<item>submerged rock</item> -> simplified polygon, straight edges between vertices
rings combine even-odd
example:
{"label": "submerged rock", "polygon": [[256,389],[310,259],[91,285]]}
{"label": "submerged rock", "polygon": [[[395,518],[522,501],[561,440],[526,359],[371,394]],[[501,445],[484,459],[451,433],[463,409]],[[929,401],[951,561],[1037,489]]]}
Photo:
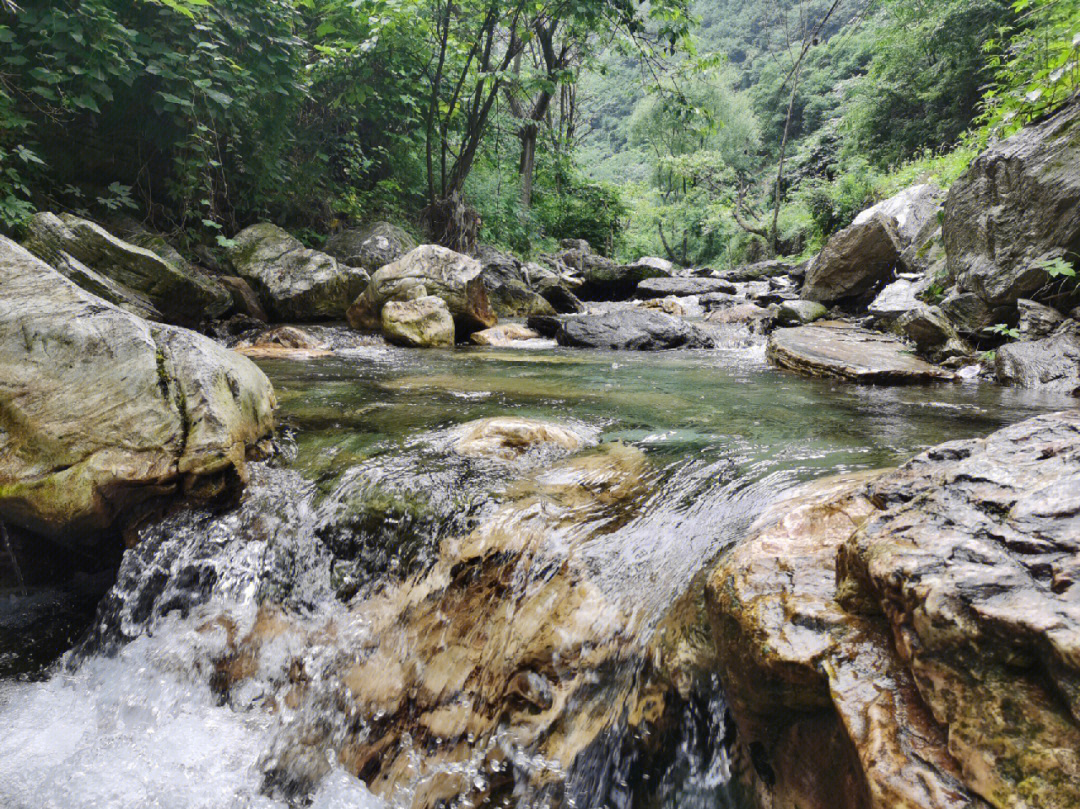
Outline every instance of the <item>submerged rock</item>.
{"label": "submerged rock", "polygon": [[512,417],[498,417],[468,423],[456,430],[453,448],[456,453],[470,457],[483,457],[501,460],[514,460],[526,453],[534,450],[550,448],[567,452],[575,452],[587,444],[585,436],[566,427],[555,423]]}
{"label": "submerged rock", "polygon": [[[977,295],[989,311],[1003,306],[1011,308],[1019,298],[1029,298],[1051,280],[1039,262],[1080,251],[1080,102],[1073,101],[1058,113],[1026,128],[978,156],[966,173],[952,185],[946,202],[943,232],[950,276],[955,279],[960,291]],[[973,325],[972,331],[997,323],[988,312],[987,317]]]}
{"label": "submerged rock", "polygon": [[331,256],[308,248],[284,230],[272,224],[262,223],[247,228],[235,237],[235,246],[229,249],[229,259],[237,274],[250,283],[257,292],[270,315],[279,320],[310,321],[341,319],[348,305],[367,286],[368,274],[366,270],[341,264]]}
{"label": "submerged rock", "polygon": [[453,318],[447,305],[440,297],[426,296],[412,300],[404,301],[389,301],[382,307],[381,320],[383,334],[391,342],[410,347],[452,347],[455,341],[455,327]]}
{"label": "submerged rock", "polygon": [[917,358],[904,343],[893,337],[837,322],[829,322],[776,331],[770,336],[767,351],[770,361],[778,367],[812,376],[836,378],[866,384],[912,384],[956,379],[954,374]]}
{"label": "submerged rock", "polygon": [[[601,586],[586,548],[641,507],[650,493],[648,461],[639,450],[613,444],[554,465],[508,489],[502,505],[465,536],[441,543],[435,563],[422,573],[352,602],[349,609],[364,621],[364,633],[338,641],[335,622],[305,630],[284,615],[267,606],[248,633],[233,633],[219,665],[218,686],[225,692],[244,693],[246,680],[255,679],[263,657],[287,647],[294,658],[295,687],[267,706],[293,708],[297,717],[278,741],[267,783],[303,789],[318,779],[328,760],[336,760],[386,799],[405,787],[415,809],[433,809],[450,801],[499,804],[504,799],[538,806],[556,794],[580,806],[618,789],[595,781],[595,757],[616,744],[635,757],[664,753],[665,735],[678,726],[694,674],[712,663],[706,643],[692,644],[681,614],[664,623],[650,641],[642,621],[624,611]],[[339,643],[340,655],[327,666],[316,668],[304,647]],[[327,727],[325,712],[304,712],[306,706],[332,706],[354,721],[342,722],[340,734]],[[554,765],[518,768],[513,760],[520,753]],[[639,676],[612,677],[610,673],[630,668]],[[291,638],[284,647],[274,639]]]}
{"label": "submerged rock", "polygon": [[328,238],[324,247],[326,253],[338,260],[343,265],[362,268],[371,273],[396,260],[417,247],[415,240],[401,228],[384,222],[376,222],[356,228],[346,229],[332,235]]}
{"label": "submerged rock", "polygon": [[710,348],[713,344],[711,338],[701,329],[679,318],[661,313],[629,308],[610,311],[602,314],[574,316],[561,319],[554,336],[557,342],[563,346],[625,350],[653,351],[680,348]]}
{"label": "submerged rock", "polygon": [[808,270],[802,294],[804,298],[828,304],[852,300],[865,296],[876,288],[893,280],[900,258],[901,241],[893,218],[882,215],[876,215],[861,223],[850,226],[832,237]]}
{"label": "submerged rock", "polygon": [[481,274],[481,265],[474,259],[436,245],[425,245],[417,248],[396,261],[381,268],[373,275],[367,289],[349,308],[348,319],[353,328],[364,329],[378,328],[381,322],[381,315],[384,305],[392,300],[398,302],[425,295],[437,297],[443,301],[451,314],[461,336],[465,337],[473,332],[494,326],[498,319],[491,309]]}
{"label": "submerged rock", "polygon": [[253,363],[206,338],[181,328],[149,324],[86,292],[9,240],[0,239],[0,517],[48,536],[67,539],[101,534],[141,502],[200,487],[208,490],[233,476],[244,479],[246,452],[272,431],[275,400],[271,384]]}
{"label": "submerged rock", "polygon": [[516,342],[531,340],[540,338],[541,334],[533,329],[517,324],[504,324],[479,332],[473,333],[470,339],[474,344],[486,346],[504,346],[511,345]]}
{"label": "submerged rock", "polygon": [[165,320],[191,325],[220,316],[230,308],[232,299],[228,291],[218,282],[180,259],[168,260],[149,250],[121,240],[94,223],[66,214],[40,213],[30,223],[26,245],[30,251],[88,291],[141,316],[152,317],[155,309]]}

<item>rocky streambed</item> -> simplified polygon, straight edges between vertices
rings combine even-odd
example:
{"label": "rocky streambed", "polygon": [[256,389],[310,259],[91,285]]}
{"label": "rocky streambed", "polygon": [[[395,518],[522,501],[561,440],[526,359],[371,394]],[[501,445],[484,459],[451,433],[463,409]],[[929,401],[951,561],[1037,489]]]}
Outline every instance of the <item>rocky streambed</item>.
{"label": "rocky streambed", "polygon": [[6,807],[258,807],[577,807],[1070,809],[1080,805],[1080,615],[1076,586],[1080,531],[1080,435],[1077,285],[1060,272],[1080,244],[1075,103],[982,155],[948,193],[921,184],[864,212],[804,265],[772,260],[724,271],[678,267],[655,257],[620,265],[574,239],[532,264],[481,245],[471,257],[413,239],[386,223],[340,231],[315,251],[268,222],[244,229],[212,272],[189,263],[164,239],[129,221],[102,227],[70,215],[38,214],[22,246],[0,238],[0,726],[0,804]]}

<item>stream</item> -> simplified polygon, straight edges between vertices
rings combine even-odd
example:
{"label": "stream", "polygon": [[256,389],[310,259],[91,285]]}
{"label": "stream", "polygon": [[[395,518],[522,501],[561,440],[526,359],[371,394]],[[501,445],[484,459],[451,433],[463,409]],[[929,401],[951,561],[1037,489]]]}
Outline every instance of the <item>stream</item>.
{"label": "stream", "polygon": [[[894,466],[936,443],[980,436],[1038,413],[1074,406],[1073,400],[973,382],[932,387],[875,388],[797,377],[768,368],[762,346],[649,354],[568,350],[541,343],[520,348],[411,351],[371,344],[305,362],[259,361],[279,392],[280,454],[251,466],[251,480],[240,505],[226,510],[178,509],[142,530],[84,636],[50,669],[0,681],[0,805],[8,809],[234,809],[515,806],[743,808],[722,690],[716,679],[669,660],[657,638],[678,604],[693,602],[703,574],[770,502],[804,481],[839,473]],[[454,451],[460,424],[503,415],[556,422],[573,430],[587,447],[575,453],[532,449],[511,460],[462,456]],[[9,592],[2,609],[15,611],[34,598]]]}

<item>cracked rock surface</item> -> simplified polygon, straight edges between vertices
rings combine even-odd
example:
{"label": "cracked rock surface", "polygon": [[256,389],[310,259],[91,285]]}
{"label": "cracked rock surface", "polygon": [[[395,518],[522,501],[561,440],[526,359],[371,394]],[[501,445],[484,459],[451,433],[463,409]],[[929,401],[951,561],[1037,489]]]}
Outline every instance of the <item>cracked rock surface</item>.
{"label": "cracked rock surface", "polygon": [[994,807],[998,809],[1065,809],[1080,805],[1080,597],[1080,410],[1040,416],[978,440],[952,442],[924,453],[898,470],[834,478],[801,488],[771,507],[750,530],[749,537],[719,562],[708,581],[707,596],[725,685],[743,744],[754,762],[759,800],[772,809]]}
{"label": "cracked rock surface", "polygon": [[121,513],[143,501],[195,485],[201,479],[235,473],[244,479],[246,450],[272,431],[275,399],[271,384],[252,362],[188,330],[147,322],[83,290],[12,241],[0,237],[0,518],[48,536],[65,539],[97,534],[111,527]]}

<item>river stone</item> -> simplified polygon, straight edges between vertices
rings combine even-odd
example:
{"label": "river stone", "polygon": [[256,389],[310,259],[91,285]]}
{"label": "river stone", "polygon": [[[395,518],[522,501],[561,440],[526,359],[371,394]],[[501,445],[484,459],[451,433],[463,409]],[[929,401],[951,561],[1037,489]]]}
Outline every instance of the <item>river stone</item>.
{"label": "river stone", "polygon": [[789,300],[780,304],[775,318],[779,324],[784,326],[805,325],[825,318],[829,314],[824,305],[813,301],[801,300]]}
{"label": "river stone", "polygon": [[248,282],[242,278],[235,276],[224,276],[219,278],[220,283],[228,289],[233,301],[233,306],[236,311],[262,322],[267,322],[269,318],[262,305],[257,295]]}
{"label": "river stone", "polygon": [[[1040,261],[1080,252],[1080,101],[1073,101],[1055,115],[1025,128],[977,157],[966,173],[953,183],[946,202],[943,234],[950,273],[962,291],[974,293],[990,307],[1013,306],[1019,298],[1029,298],[1050,280],[1045,270],[1037,266]],[[996,321],[986,318],[978,327],[992,326]]]}
{"label": "river stone", "polygon": [[417,247],[415,240],[403,229],[385,222],[375,222],[361,227],[342,230],[330,236],[324,246],[325,252],[339,261],[343,265],[362,268],[371,273],[396,260]]}
{"label": "river stone", "polygon": [[669,297],[687,297],[715,293],[735,294],[735,284],[722,279],[680,276],[681,277],[662,277],[650,278],[642,281],[638,284],[636,292],[638,298],[649,299]]}
{"label": "river stone", "polygon": [[452,316],[460,336],[466,337],[473,332],[494,326],[499,320],[491,309],[481,274],[481,266],[477,260],[437,245],[423,245],[377,271],[365,291],[348,310],[348,319],[353,328],[364,329],[378,328],[381,322],[381,312],[386,302],[407,300],[415,295],[418,288],[423,287],[427,294],[443,300]]}
{"label": "river stone", "polygon": [[268,223],[249,226],[234,238],[235,245],[228,250],[228,257],[237,275],[248,281],[257,292],[270,315],[276,319],[307,322],[340,319],[351,301],[364,290],[369,276],[365,270],[340,264],[331,256],[304,247],[301,242],[279,227]]}
{"label": "river stone", "polygon": [[1020,316],[1018,329],[1023,339],[1035,339],[1048,336],[1054,332],[1062,323],[1065,319],[1064,315],[1051,307],[1026,299],[1019,299],[1017,303]]}
{"label": "river stone", "polygon": [[[183,261],[168,261],[150,250],[125,242],[93,223],[68,214],[39,213],[30,222],[25,247],[76,283],[85,283],[89,291],[138,314],[144,314],[131,306],[132,301],[146,301],[168,321],[193,325],[223,315],[232,305],[231,295],[220,283]],[[107,279],[107,283],[96,283],[97,277]]]}
{"label": "river stone", "polygon": [[706,318],[706,322],[712,324],[745,326],[751,333],[762,334],[772,325],[775,319],[774,314],[768,309],[752,303],[742,303],[711,311]]}
{"label": "river stone", "polygon": [[485,281],[489,287],[496,286],[506,283],[526,284],[526,275],[522,268],[521,262],[513,256],[488,245],[478,245],[475,251],[474,256],[481,266]]}
{"label": "river stone", "polygon": [[470,338],[473,343],[484,346],[504,347],[512,345],[516,342],[537,339],[541,337],[540,333],[524,325],[512,324],[502,324],[493,328],[473,333]]}
{"label": "river stone", "polygon": [[557,312],[548,300],[519,281],[507,281],[494,284],[487,276],[485,270],[484,281],[491,308],[498,318],[526,318],[536,315],[553,315]]}
{"label": "river stone", "polygon": [[600,256],[585,254],[580,260],[580,271],[583,282],[577,293],[582,299],[598,301],[624,300],[633,296],[640,283],[647,279],[667,277],[671,275],[673,265],[661,259],[644,258],[628,265],[619,265],[615,262]]}
{"label": "river stone", "polygon": [[275,400],[271,384],[254,363],[186,329],[148,323],[84,291],[12,241],[0,237],[0,518],[44,535],[65,540],[98,537],[142,502],[233,476],[245,479],[247,450],[272,431]]}
{"label": "river stone", "polygon": [[948,735],[948,749],[959,762],[967,786],[997,807],[1066,808],[1080,806],[1080,612],[1076,597],[1080,554],[1080,409],[1037,417],[979,440],[953,442],[927,452],[872,486],[871,498],[881,509],[842,545],[838,560],[841,602],[853,609],[885,618],[924,701]]}
{"label": "river stone", "polygon": [[720,277],[726,280],[734,282],[743,282],[754,281],[792,274],[794,267],[787,263],[777,260],[768,260],[746,265],[721,273]]}
{"label": "river stone", "polygon": [[861,212],[852,223],[856,225],[868,224],[873,218],[880,215],[893,220],[903,249],[915,242],[924,231],[935,228],[945,193],[939,188],[929,184],[920,184],[908,188],[893,197]]}
{"label": "river stone", "polygon": [[987,809],[961,782],[959,769],[948,753],[945,738],[922,703],[911,674],[893,650],[885,622],[845,611],[837,601],[836,555],[839,548],[876,509],[866,487],[882,473],[872,472],[827,479],[798,488],[770,507],[708,577],[706,596],[725,692],[738,727],[738,743],[755,765],[758,805],[796,809]]}
{"label": "river stone", "polygon": [[953,374],[917,358],[905,344],[896,338],[838,322],[828,322],[794,328],[777,330],[770,337],[767,349],[768,358],[775,366],[810,376],[836,378],[864,384],[911,384],[955,379]]}
{"label": "river stone", "polygon": [[514,417],[497,417],[468,423],[454,431],[454,451],[462,456],[512,461],[533,450],[546,448],[568,453],[575,452],[586,445],[586,437],[567,427],[554,423]]}
{"label": "river stone", "polygon": [[868,308],[869,314],[875,317],[877,323],[888,326],[901,316],[920,305],[918,293],[926,287],[918,282],[909,278],[900,278],[885,287]]}
{"label": "river stone", "polygon": [[[652,492],[649,462],[641,450],[614,443],[555,463],[507,487],[500,506],[466,534],[440,543],[435,561],[420,574],[392,582],[351,602],[343,621],[318,626],[265,605],[251,630],[231,633],[214,680],[223,697],[243,696],[248,679],[257,682],[261,662],[291,657],[291,669],[301,674],[282,692],[287,705],[331,705],[357,719],[331,734],[317,711],[300,710],[276,744],[269,785],[308,786],[335,760],[387,801],[406,788],[412,809],[434,809],[454,804],[542,806],[556,793],[562,805],[586,806],[619,794],[619,787],[595,782],[595,761],[612,743],[646,769],[667,752],[665,742],[681,723],[695,681],[709,682],[714,665],[706,628],[692,622],[694,610],[678,601],[656,630],[611,599],[588,552],[610,527],[633,517]],[[521,753],[560,765],[514,769],[507,758],[507,743]],[[355,620],[364,626],[359,634],[339,632]],[[633,678],[612,677],[612,671],[639,671]],[[268,711],[281,703],[265,701]]]}
{"label": "river stone", "polygon": [[892,218],[876,214],[867,221],[844,229],[831,238],[808,270],[802,294],[804,298],[829,304],[856,299],[866,295],[879,285],[889,283],[894,277],[900,258],[900,239]]}
{"label": "river stone", "polygon": [[929,353],[944,346],[953,340],[958,340],[959,336],[939,307],[919,303],[896,321],[896,331],[915,344],[916,349],[921,353]]}
{"label": "river stone", "polygon": [[1037,340],[1014,342],[1001,347],[996,352],[994,365],[997,378],[1002,383],[1027,388],[1034,388],[1080,396],[1080,331],[1073,321],[1069,321],[1063,328],[1053,335]]}
{"label": "river stone", "polygon": [[561,319],[555,339],[562,346],[624,350],[653,351],[680,348],[710,348],[714,342],[702,330],[679,318],[665,314],[637,309],[619,309],[600,314],[572,316]]}
{"label": "river stone", "polygon": [[986,330],[989,325],[1004,322],[1010,318],[1010,311],[1005,308],[991,308],[981,297],[971,292],[964,292],[954,288],[940,304],[940,308],[960,333],[973,337],[986,337]]}
{"label": "river stone", "polygon": [[427,296],[407,301],[389,301],[382,307],[381,320],[383,334],[390,342],[410,347],[444,347],[453,346],[455,341],[455,331],[453,318],[447,305],[440,297]]}

